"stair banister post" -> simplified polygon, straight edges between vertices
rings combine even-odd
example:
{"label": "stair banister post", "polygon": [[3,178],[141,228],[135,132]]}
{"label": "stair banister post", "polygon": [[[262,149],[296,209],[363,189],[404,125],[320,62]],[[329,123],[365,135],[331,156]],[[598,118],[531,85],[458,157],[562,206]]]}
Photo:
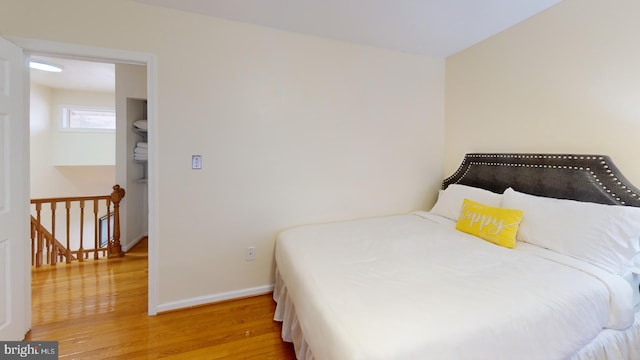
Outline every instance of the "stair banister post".
{"label": "stair banister post", "polygon": [[36,227],[37,235],[37,242],[36,263],[36,267],[40,267],[43,263],[43,258],[44,238],[43,233],[41,227],[41,203],[36,203],[37,223],[37,229]]}
{"label": "stair banister post", "polygon": [[109,252],[108,257],[110,258],[117,257],[121,257],[125,255],[122,251],[120,241],[120,223],[119,206],[120,202],[125,195],[125,190],[117,184],[113,186],[113,191],[110,196],[112,201],[114,205],[114,225],[113,242],[109,248]]}

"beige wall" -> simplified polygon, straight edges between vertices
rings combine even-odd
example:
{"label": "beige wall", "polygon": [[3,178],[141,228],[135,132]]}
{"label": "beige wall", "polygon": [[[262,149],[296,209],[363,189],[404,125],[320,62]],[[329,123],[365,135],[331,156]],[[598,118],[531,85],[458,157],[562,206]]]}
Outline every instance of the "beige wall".
{"label": "beige wall", "polygon": [[640,3],[636,0],[564,0],[560,4],[477,45],[448,58],[446,62],[446,142],[445,172],[449,174],[456,170],[465,152],[557,152],[609,154],[630,181],[640,186],[640,168],[637,157],[640,152],[640,45]]}
{"label": "beige wall", "polygon": [[[158,238],[159,286],[160,310],[265,288],[273,283],[273,241],[279,230],[300,224],[405,212],[425,208],[432,203],[443,174],[444,88],[444,61],[273,30],[142,5],[124,0],[96,1],[74,0],[0,0],[0,35],[21,37],[151,53],[157,58],[157,111],[156,126],[157,162]],[[190,170],[191,154],[203,155],[203,170]],[[256,246],[256,261],[246,262],[243,257],[247,246]]]}
{"label": "beige wall", "polygon": [[113,92],[109,93],[84,91],[75,91],[63,89],[55,89],[52,93],[52,105],[51,112],[53,141],[52,154],[52,165],[57,166],[108,166],[112,168],[115,164],[115,146],[116,140],[115,131],[59,131],[59,125],[62,121],[62,108],[68,106],[85,106],[93,108],[115,109],[115,97]]}
{"label": "beige wall", "polygon": [[[56,159],[56,154],[82,154],[84,159],[90,160],[110,158],[114,164],[115,142],[115,134],[63,133],[59,132],[60,110],[61,105],[75,105],[97,107],[114,107],[114,98],[113,94],[71,91],[59,89],[54,89],[33,83],[30,86],[30,132],[31,136],[30,147],[31,198],[75,196],[106,195],[110,193],[115,179],[115,165],[97,166],[56,166],[60,164]],[[73,156],[68,164],[82,159]],[[96,148],[98,137],[103,147],[99,149]],[[80,147],[81,151],[76,151],[76,147]]]}

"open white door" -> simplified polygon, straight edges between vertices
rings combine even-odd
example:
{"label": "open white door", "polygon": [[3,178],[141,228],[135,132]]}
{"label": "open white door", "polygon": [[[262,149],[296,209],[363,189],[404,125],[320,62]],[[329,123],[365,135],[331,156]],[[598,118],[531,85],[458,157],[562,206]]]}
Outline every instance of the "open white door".
{"label": "open white door", "polygon": [[22,49],[0,37],[0,340],[11,341],[23,340],[30,327],[30,306],[31,302],[30,287],[30,266],[29,253],[30,241],[28,224],[29,208],[29,183],[28,120],[25,113],[24,90],[26,68]]}

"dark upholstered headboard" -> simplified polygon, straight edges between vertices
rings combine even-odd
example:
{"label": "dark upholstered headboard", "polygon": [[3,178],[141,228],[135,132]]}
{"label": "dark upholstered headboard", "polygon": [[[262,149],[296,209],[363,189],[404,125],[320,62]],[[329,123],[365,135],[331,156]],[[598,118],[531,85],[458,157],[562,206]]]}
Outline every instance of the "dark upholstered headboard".
{"label": "dark upholstered headboard", "polygon": [[510,187],[518,191],[534,195],[618,205],[640,206],[640,190],[630,183],[620,172],[607,155],[543,154],[493,154],[471,153],[464,156],[463,162],[455,173],[443,181],[442,188],[444,189],[451,184],[462,184],[482,188],[499,193]]}

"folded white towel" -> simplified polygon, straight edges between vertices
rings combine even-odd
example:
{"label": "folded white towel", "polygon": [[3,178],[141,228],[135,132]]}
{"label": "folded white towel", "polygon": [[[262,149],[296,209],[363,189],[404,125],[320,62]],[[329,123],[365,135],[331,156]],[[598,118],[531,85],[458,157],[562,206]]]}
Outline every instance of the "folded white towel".
{"label": "folded white towel", "polygon": [[148,148],[148,143],[144,142],[138,142],[136,145],[136,147],[141,148]]}
{"label": "folded white towel", "polygon": [[148,155],[142,154],[135,154],[134,156],[134,160],[139,160],[144,161],[148,160]]}
{"label": "folded white towel", "polygon": [[135,148],[134,150],[134,154],[142,154],[147,155],[148,153],[148,149],[146,148]]}
{"label": "folded white towel", "polygon": [[147,130],[147,121],[146,119],[144,120],[138,120],[134,122],[133,121],[133,126],[137,127],[139,129]]}

